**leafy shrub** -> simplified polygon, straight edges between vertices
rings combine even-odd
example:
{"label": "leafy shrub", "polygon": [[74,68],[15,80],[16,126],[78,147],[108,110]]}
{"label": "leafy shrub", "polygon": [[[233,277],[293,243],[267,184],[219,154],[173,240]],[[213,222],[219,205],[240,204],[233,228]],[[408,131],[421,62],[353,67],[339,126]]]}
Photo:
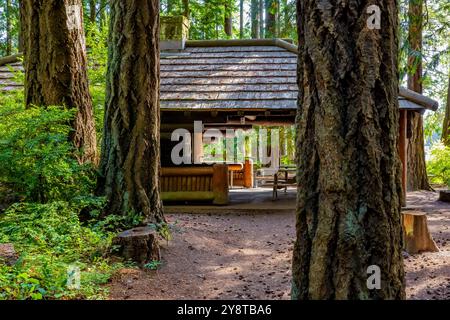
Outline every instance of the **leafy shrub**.
{"label": "leafy shrub", "polygon": [[[82,225],[78,217],[80,211],[87,203],[85,199],[79,203],[56,202],[45,204],[22,203],[11,206],[0,219],[0,243],[13,243],[20,254],[20,258],[15,266],[0,266],[0,299],[67,299],[82,298],[95,299],[102,298],[107,294],[107,290],[100,285],[106,283],[112,274],[121,264],[111,264],[107,257],[113,234],[105,231],[97,225]],[[79,290],[70,290],[67,285],[70,269],[73,265],[81,271],[81,285]],[[104,203],[99,199],[93,198],[90,202],[94,207]]]}
{"label": "leafy shrub", "polygon": [[71,129],[70,122],[74,116],[74,110],[68,110],[60,107],[34,108],[24,109],[20,93],[1,95],[0,113],[0,160],[0,184],[6,185],[10,189],[28,201],[39,202],[43,203],[49,201],[66,200],[78,195],[89,194],[94,182],[94,170],[89,166],[80,166],[75,159],[74,148],[68,139]]}
{"label": "leafy shrub", "polygon": [[105,82],[107,61],[108,55],[108,25],[98,26],[94,23],[89,23],[86,28],[86,43],[88,48],[88,75],[92,86],[103,86]]}
{"label": "leafy shrub", "polygon": [[440,142],[433,145],[431,149],[431,155],[430,159],[427,164],[427,170],[430,176],[432,183],[440,184],[444,184],[450,187],[450,147],[447,147]]}
{"label": "leafy shrub", "polygon": [[93,101],[94,115],[96,124],[97,134],[99,145],[102,137],[102,133],[104,113],[105,95],[106,76],[108,52],[108,23],[100,26],[94,23],[89,23],[86,28],[86,41],[88,49],[88,75],[90,82],[90,91]]}

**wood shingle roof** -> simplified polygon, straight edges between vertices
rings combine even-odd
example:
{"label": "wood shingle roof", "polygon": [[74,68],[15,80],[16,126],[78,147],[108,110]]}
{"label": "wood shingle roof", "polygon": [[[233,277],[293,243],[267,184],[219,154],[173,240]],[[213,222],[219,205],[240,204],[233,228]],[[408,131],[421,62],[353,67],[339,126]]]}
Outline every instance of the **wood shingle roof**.
{"label": "wood shingle roof", "polygon": [[[180,52],[161,52],[161,111],[204,111],[287,110],[291,111],[296,110],[298,91],[296,78],[297,70],[297,47],[285,41],[277,39],[270,40],[224,40],[202,41],[188,41],[186,49]],[[400,87],[399,104],[400,109],[407,109],[423,112],[427,109],[435,111],[439,105],[436,101]],[[0,90],[11,90],[23,86],[15,81],[13,70],[24,70],[19,61],[20,55],[0,59]]]}

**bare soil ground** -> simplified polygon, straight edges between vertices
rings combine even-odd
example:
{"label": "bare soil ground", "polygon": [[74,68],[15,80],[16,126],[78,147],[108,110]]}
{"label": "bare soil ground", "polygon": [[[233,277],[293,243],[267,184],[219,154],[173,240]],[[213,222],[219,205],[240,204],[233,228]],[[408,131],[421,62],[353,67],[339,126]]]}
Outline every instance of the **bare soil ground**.
{"label": "bare soil ground", "polygon": [[[162,247],[163,263],[158,271],[145,271],[133,269],[123,269],[116,274],[110,286],[112,299],[275,299],[290,299],[290,273],[292,250],[295,234],[295,217],[293,213],[275,212],[271,214],[221,215],[195,214],[184,215],[170,214],[167,219],[172,223],[177,222],[178,231],[174,232],[174,239]],[[436,193],[426,192],[419,192],[408,195],[408,204],[427,212],[431,232],[441,251],[437,253],[427,253],[416,255],[405,255],[405,264],[408,299],[450,299],[450,204],[438,202]]]}
{"label": "bare soil ground", "polygon": [[415,299],[450,300],[450,204],[438,201],[437,202],[438,194],[433,192],[413,192],[408,195],[408,206],[412,207],[417,211],[422,211],[427,213],[428,225],[433,238],[441,252],[431,253],[425,253],[414,255],[406,255],[405,260],[406,282],[407,286],[406,291],[408,299]]}

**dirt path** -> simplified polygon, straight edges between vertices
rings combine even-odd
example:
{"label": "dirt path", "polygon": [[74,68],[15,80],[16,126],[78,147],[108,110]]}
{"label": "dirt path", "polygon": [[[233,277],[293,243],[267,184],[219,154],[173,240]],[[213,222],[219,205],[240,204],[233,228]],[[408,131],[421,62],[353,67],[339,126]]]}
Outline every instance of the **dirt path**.
{"label": "dirt path", "polygon": [[[163,250],[163,264],[158,271],[143,271],[131,269],[121,270],[115,277],[111,285],[111,299],[290,299],[290,272],[292,247],[295,236],[295,218],[293,213],[274,213],[257,215],[168,215],[168,220],[172,223],[177,222],[178,232],[174,232],[174,239]],[[450,205],[436,202],[436,194],[425,192],[409,194],[410,205],[423,207],[428,214],[430,228],[441,252],[406,257],[405,262],[407,274],[407,295],[409,299],[450,299]]]}
{"label": "dirt path", "polygon": [[405,257],[405,265],[407,288],[406,292],[409,299],[440,299],[438,300],[450,299],[450,204],[437,201],[438,194],[431,192],[415,192],[408,195],[408,206],[427,213],[428,224],[431,233],[441,252],[433,253],[426,253],[408,256]]}

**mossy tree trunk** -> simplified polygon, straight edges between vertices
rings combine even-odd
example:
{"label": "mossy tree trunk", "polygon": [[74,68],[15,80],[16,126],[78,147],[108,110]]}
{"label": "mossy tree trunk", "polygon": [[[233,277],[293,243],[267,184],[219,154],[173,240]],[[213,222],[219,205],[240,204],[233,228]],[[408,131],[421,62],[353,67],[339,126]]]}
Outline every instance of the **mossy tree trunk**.
{"label": "mossy tree trunk", "polygon": [[43,1],[35,0],[23,0],[21,4],[21,16],[25,74],[25,102],[28,107],[32,105],[39,106],[61,105],[78,110],[73,125],[73,132],[70,138],[80,152],[78,158],[81,163],[91,162],[97,164],[98,156],[95,126],[92,101],[90,94],[87,73],[87,62],[83,24],[82,0],[47,0]]}
{"label": "mossy tree trunk", "polygon": [[[405,297],[402,251],[401,196],[401,167],[397,149],[399,129],[397,50],[398,11],[396,0],[363,0],[354,5],[353,1],[338,4],[332,3],[322,7],[316,0],[298,0],[299,60],[299,105],[297,121],[298,196],[297,219],[297,239],[294,250],[292,295],[294,299],[400,299]],[[380,8],[382,29],[368,29],[368,6],[376,4]],[[369,267],[377,265],[381,272],[381,289],[371,291],[367,285]]]}
{"label": "mossy tree trunk", "polygon": [[[408,141],[408,176],[407,180],[408,186],[408,190],[412,191],[419,190],[431,190],[428,180],[426,168],[424,142],[423,117],[419,113],[410,111],[408,119],[409,124]],[[410,0],[408,13],[409,21],[408,41],[410,46],[410,54],[408,60],[408,89],[412,90],[419,93],[423,92],[422,83],[422,74],[423,70],[422,63],[422,41],[423,19],[423,0]]]}
{"label": "mossy tree trunk", "polygon": [[106,196],[108,202],[105,213],[123,215],[138,214],[144,217],[147,222],[164,222],[162,205],[159,189],[160,155],[160,116],[159,87],[160,83],[159,50],[159,1],[151,0],[112,0],[111,11],[105,118],[100,172],[102,177],[99,182],[99,191]]}

